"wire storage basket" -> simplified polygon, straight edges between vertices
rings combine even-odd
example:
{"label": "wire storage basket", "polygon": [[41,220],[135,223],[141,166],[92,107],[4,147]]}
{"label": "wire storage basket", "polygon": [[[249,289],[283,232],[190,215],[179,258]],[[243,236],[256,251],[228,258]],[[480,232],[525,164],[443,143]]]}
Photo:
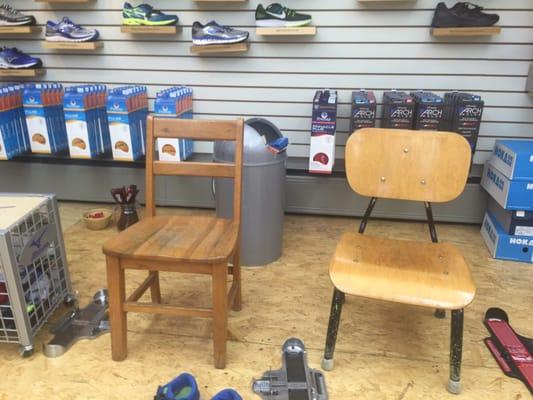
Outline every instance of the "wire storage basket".
{"label": "wire storage basket", "polygon": [[72,292],[56,199],[54,195],[0,193],[0,342],[20,343],[21,356],[30,356],[33,352],[33,337],[54,311],[63,301],[71,299]]}

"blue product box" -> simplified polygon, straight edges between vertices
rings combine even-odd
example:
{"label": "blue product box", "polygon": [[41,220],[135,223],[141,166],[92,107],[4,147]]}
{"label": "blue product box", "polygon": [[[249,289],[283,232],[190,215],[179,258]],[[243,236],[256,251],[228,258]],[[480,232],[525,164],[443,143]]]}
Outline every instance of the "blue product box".
{"label": "blue product box", "polygon": [[486,212],[481,229],[481,234],[493,258],[531,263],[533,263],[533,236],[522,236],[508,235],[493,217],[490,213]]}
{"label": "blue product box", "polygon": [[511,210],[523,210],[528,211],[533,210],[533,179],[529,180],[510,180],[492,165],[492,159],[485,164],[481,181],[481,185],[504,209]]}
{"label": "blue product box", "polygon": [[491,159],[491,163],[509,179],[524,179],[533,181],[533,140],[497,140],[494,147]]}

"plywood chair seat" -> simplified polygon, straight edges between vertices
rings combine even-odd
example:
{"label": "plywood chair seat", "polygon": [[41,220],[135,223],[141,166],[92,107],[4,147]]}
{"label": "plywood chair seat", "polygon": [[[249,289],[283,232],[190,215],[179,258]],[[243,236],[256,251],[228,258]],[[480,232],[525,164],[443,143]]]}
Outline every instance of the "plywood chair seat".
{"label": "plywood chair seat", "polygon": [[345,293],[370,298],[449,310],[464,308],[474,299],[475,287],[467,264],[459,250],[449,243],[437,243],[390,239],[365,235],[355,232],[346,232],[339,242],[330,265],[330,276],[334,286]]}
{"label": "plywood chair seat", "polygon": [[157,216],[145,218],[124,231],[106,243],[103,250],[105,254],[118,257],[162,261],[201,263],[217,263],[226,260],[234,253],[237,243],[239,232],[239,225],[233,221],[212,216]]}

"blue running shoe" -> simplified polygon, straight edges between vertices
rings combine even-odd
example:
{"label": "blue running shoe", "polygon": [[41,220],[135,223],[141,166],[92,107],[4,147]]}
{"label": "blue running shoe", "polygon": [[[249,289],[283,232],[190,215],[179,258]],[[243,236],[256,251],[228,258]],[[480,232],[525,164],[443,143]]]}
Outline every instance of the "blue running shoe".
{"label": "blue running shoe", "polygon": [[175,25],[179,19],[177,15],[164,14],[163,12],[156,10],[149,4],[142,4],[134,8],[130,3],[126,2],[123,7],[123,17],[122,21],[123,25],[136,25],[159,26]]}
{"label": "blue running shoe", "polygon": [[3,47],[0,51],[0,68],[5,69],[15,69],[34,68],[38,68],[42,66],[42,61],[38,58],[32,57],[22,52],[15,48],[9,48]]}
{"label": "blue running shoe", "polygon": [[231,389],[225,389],[213,396],[212,400],[243,400],[242,398],[235,390]]}
{"label": "blue running shoe", "polygon": [[187,373],[183,373],[167,384],[159,387],[153,400],[199,400],[200,396],[195,378],[191,375]]}
{"label": "blue running shoe", "polygon": [[68,17],[64,17],[63,20],[56,23],[52,21],[47,21],[45,39],[48,41],[61,41],[82,42],[93,41],[97,39],[99,35],[98,31],[94,29],[86,29],[72,22]]}
{"label": "blue running shoe", "polygon": [[192,29],[192,41],[194,45],[204,45],[225,44],[238,43],[247,40],[249,36],[249,32],[234,29],[230,27],[220,25],[214,21],[211,21],[204,25],[199,22],[194,22]]}

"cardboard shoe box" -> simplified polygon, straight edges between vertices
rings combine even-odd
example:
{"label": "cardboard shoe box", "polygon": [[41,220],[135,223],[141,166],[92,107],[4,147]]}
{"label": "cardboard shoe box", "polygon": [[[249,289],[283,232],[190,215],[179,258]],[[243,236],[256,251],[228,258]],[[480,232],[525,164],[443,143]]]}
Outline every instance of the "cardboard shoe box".
{"label": "cardboard shoe box", "polygon": [[310,147],[309,172],[314,173],[331,174],[335,160],[335,140],[337,107],[337,91],[321,90],[316,92],[313,102],[312,122],[311,129]]}
{"label": "cardboard shoe box", "polygon": [[523,179],[533,181],[533,140],[497,140],[494,147],[491,159],[491,163],[509,179]]}
{"label": "cardboard shoe box", "polygon": [[492,159],[485,164],[481,181],[481,185],[498,203],[502,208],[509,210],[522,210],[529,211],[533,210],[533,179],[529,180],[510,180],[496,168],[492,164]]}
{"label": "cardboard shoe box", "polygon": [[533,211],[519,210],[506,210],[499,205],[492,197],[489,197],[488,205],[487,209],[493,217],[503,229],[506,234],[521,236],[533,236]]}
{"label": "cardboard shoe box", "polygon": [[481,234],[493,258],[508,260],[533,263],[533,236],[517,236],[507,234],[491,214],[487,212],[484,217],[481,230]]}

